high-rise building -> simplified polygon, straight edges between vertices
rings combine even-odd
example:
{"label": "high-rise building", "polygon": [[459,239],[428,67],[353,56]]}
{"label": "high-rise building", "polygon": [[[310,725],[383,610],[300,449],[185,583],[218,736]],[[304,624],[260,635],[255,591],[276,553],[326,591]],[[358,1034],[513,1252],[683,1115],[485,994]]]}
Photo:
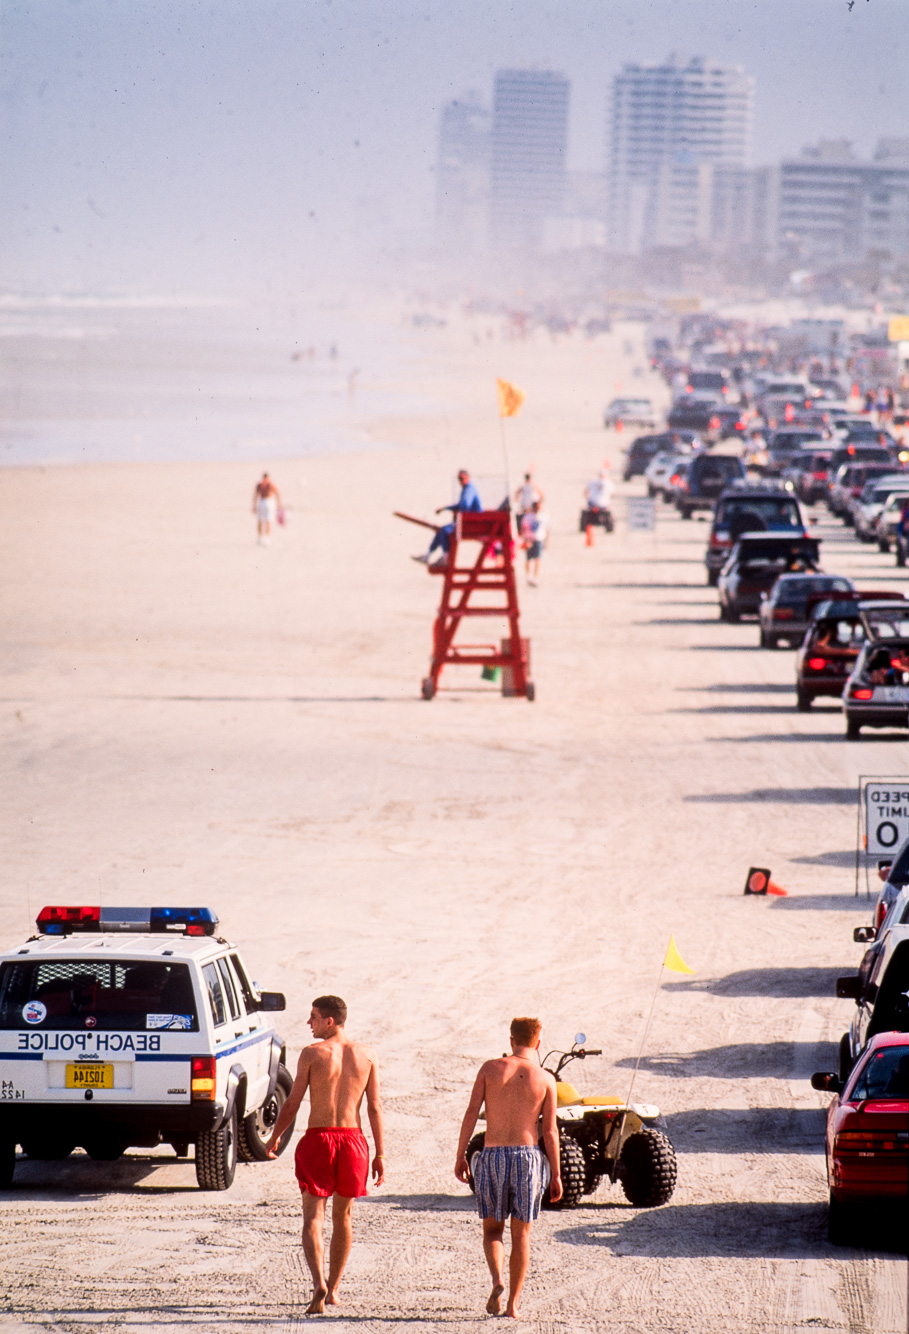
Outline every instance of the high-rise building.
{"label": "high-rise building", "polygon": [[443,106],[440,119],[436,190],[436,211],[439,230],[445,244],[461,251],[476,250],[486,241],[489,195],[490,112],[483,107],[475,94],[468,94]]}
{"label": "high-rise building", "polygon": [[610,146],[607,168],[609,203],[609,247],[625,253],[637,253],[655,246],[681,246],[710,240],[718,216],[728,228],[728,204],[741,192],[739,181],[748,165],[752,130],[754,80],[741,69],[720,66],[697,56],[685,63],[673,56],[661,65],[626,64],[614,80],[611,105]]}
{"label": "high-rise building", "polygon": [[490,236],[494,246],[529,251],[537,250],[542,245],[544,220],[561,213],[565,184],[569,90],[569,80],[560,73],[544,70],[506,70],[498,72],[495,80],[491,148]]}

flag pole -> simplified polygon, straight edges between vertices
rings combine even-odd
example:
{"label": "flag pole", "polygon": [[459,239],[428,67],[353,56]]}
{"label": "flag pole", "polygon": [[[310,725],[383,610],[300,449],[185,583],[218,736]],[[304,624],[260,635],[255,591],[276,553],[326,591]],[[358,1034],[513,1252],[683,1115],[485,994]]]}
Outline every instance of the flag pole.
{"label": "flag pole", "polygon": [[506,486],[506,502],[509,513],[511,508],[511,493],[509,465],[505,424],[505,420],[501,413],[499,417]]}
{"label": "flag pole", "polygon": [[642,1034],[625,1102],[625,1106],[620,1118],[616,1152],[610,1172],[610,1180],[614,1183],[617,1176],[624,1126],[636,1077],[640,1063],[653,1014],[657,997],[661,986],[663,973],[665,968],[665,955],[662,963]]}

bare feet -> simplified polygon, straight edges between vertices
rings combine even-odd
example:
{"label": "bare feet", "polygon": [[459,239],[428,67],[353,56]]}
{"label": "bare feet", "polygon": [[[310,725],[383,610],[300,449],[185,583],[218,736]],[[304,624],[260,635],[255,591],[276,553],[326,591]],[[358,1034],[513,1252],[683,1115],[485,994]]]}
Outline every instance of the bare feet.
{"label": "bare feet", "polygon": [[509,1303],[504,1314],[506,1317],[515,1318],[515,1319],[519,1318],[518,1312],[516,1307]]}
{"label": "bare feet", "polygon": [[325,1303],[327,1295],[327,1289],[320,1287],[314,1289],[312,1299],[310,1304],[306,1309],[306,1314],[311,1315],[324,1314]]}
{"label": "bare feet", "polygon": [[501,1312],[501,1298],[504,1291],[504,1285],[500,1283],[493,1285],[491,1293],[486,1305],[486,1310],[489,1315],[499,1315]]}
{"label": "bare feet", "polygon": [[325,1299],[326,1305],[338,1306],[341,1304],[338,1292],[329,1288]]}

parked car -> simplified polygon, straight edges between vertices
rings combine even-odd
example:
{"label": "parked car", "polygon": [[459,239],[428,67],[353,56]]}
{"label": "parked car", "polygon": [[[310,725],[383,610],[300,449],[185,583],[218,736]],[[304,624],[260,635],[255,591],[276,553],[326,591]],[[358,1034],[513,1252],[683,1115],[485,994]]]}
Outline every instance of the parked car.
{"label": "parked car", "polygon": [[698,393],[712,397],[714,401],[721,401],[727,397],[729,392],[728,376],[725,370],[715,369],[691,369],[689,373],[685,392],[689,394]]}
{"label": "parked car", "polygon": [[877,521],[892,495],[898,494],[905,495],[909,494],[909,472],[898,475],[889,474],[867,482],[858,501],[853,502],[850,509],[856,537],[862,542],[872,543],[878,540]]}
{"label": "parked car", "polygon": [[844,1084],[837,1072],[816,1072],[810,1080],[813,1088],[835,1094],[827,1113],[825,1148],[829,1195],[828,1238],[834,1245],[857,1241],[857,1205],[879,1207],[886,1202],[904,1206],[909,1190],[909,1043],[904,1033],[893,1032],[876,1034]]}
{"label": "parked car", "polygon": [[652,497],[660,496],[665,499],[669,498],[672,477],[677,473],[677,469],[686,461],[690,450],[686,451],[678,446],[669,451],[662,451],[654,457],[644,474],[647,485],[648,495]]}
{"label": "parked car", "polygon": [[909,1033],[909,925],[899,924],[889,928],[865,955],[857,973],[837,978],[836,993],[839,998],[855,1000],[856,1010],[848,1031],[841,1037],[839,1053],[839,1077],[845,1083],[857,1060],[872,1038],[879,1034],[891,1032]]}
{"label": "parked car", "polygon": [[909,636],[868,640],[862,649],[843,692],[847,739],[858,740],[863,727],[886,728],[909,728]]}
{"label": "parked car", "polygon": [[759,611],[762,594],[768,594],[781,573],[819,572],[819,539],[808,537],[775,537],[767,534],[747,533],[739,538],[721,572],[718,582],[720,620],[736,622],[744,615],[756,615]]}
{"label": "parked car", "polygon": [[632,397],[614,398],[604,412],[604,425],[608,428],[622,425],[636,425],[646,428],[657,428],[657,416],[650,398]]}
{"label": "parked car", "polygon": [[745,468],[739,457],[703,452],[693,457],[676,491],[675,499],[677,508],[683,519],[689,519],[693,512],[700,509],[712,510],[720,494],[733,482],[747,478]]}
{"label": "parked car", "polygon": [[901,523],[905,507],[909,498],[909,476],[907,476],[905,485],[901,485],[889,494],[874,524],[874,534],[880,552],[887,553],[896,546],[898,529]]}
{"label": "parked car", "polygon": [[760,643],[761,648],[775,648],[782,640],[794,646],[803,640],[809,621],[809,595],[822,593],[833,595],[852,592],[854,586],[848,578],[823,574],[783,574],[777,579],[769,593],[761,599],[759,611]]}
{"label": "parked car", "polygon": [[831,478],[826,496],[828,508],[848,525],[852,524],[851,502],[859,497],[865,484],[870,480],[891,474],[894,470],[892,461],[869,463],[844,463],[834,466],[834,459],[831,458],[829,469]]}
{"label": "parked car", "polygon": [[841,699],[844,686],[867,639],[869,624],[874,625],[873,612],[880,604],[875,599],[902,602],[902,595],[898,593],[854,590],[850,594],[840,593],[833,598],[811,594],[808,598],[808,626],[796,659],[796,687],[797,707],[801,710],[808,710],[816,697],[832,697]]}
{"label": "parked car", "polygon": [[670,430],[690,430],[698,433],[705,442],[716,442],[720,435],[721,421],[718,414],[719,404],[714,400],[686,399],[677,400],[673,405],[667,417],[667,424]]}
{"label": "parked car", "polygon": [[648,465],[659,452],[677,449],[682,446],[698,447],[701,442],[694,432],[664,432],[639,436],[634,440],[625,453],[625,462],[623,476],[625,481],[644,474]]}
{"label": "parked car", "polygon": [[807,449],[794,456],[793,460],[783,474],[784,478],[792,481],[796,495],[806,504],[815,504],[825,496],[830,475],[829,468],[832,457],[832,449],[822,448]]}
{"label": "parked car", "polygon": [[714,586],[736,540],[745,532],[761,532],[773,535],[805,537],[809,535],[807,521],[800,505],[792,492],[768,485],[750,485],[746,483],[727,488],[718,498],[705,557],[708,584]]}

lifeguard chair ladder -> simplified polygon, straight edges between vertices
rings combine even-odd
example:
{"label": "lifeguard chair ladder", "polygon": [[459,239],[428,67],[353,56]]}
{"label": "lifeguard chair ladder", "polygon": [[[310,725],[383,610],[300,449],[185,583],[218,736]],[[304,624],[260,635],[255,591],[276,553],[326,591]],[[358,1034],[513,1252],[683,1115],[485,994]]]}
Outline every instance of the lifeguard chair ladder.
{"label": "lifeguard chair ladder", "polygon": [[[444,664],[479,665],[488,669],[501,668],[503,696],[535,698],[534,684],[529,679],[529,641],[521,639],[510,513],[507,509],[489,511],[457,513],[447,560],[430,570],[443,577],[442,596],[433,631],[433,648],[429,675],[422,680],[422,698],[430,700],[437,694],[439,680]],[[462,620],[469,617],[499,617],[507,620],[509,637],[501,640],[500,644],[454,644]],[[472,563],[465,549],[467,543],[476,544],[477,553]]]}

